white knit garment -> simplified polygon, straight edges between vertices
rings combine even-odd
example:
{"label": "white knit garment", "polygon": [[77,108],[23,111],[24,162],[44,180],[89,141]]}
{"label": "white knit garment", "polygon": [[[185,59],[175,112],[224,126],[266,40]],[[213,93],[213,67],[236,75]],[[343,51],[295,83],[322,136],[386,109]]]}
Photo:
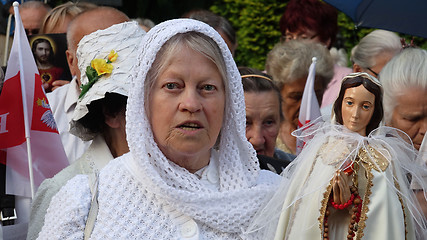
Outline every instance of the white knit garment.
{"label": "white knit garment", "polygon": [[[185,222],[196,221],[199,231],[196,239],[263,239],[254,233],[246,236],[242,233],[247,227],[255,213],[275,190],[277,177],[259,169],[256,153],[245,137],[245,110],[243,90],[240,75],[226,44],[218,33],[206,24],[190,19],[176,19],[159,24],[148,32],[141,46],[141,52],[138,57],[127,107],[126,118],[127,137],[131,152],[111,162],[100,172],[99,193],[99,212],[91,239],[186,239],[181,228]],[[212,150],[211,161],[215,159],[218,163],[218,173],[219,189],[208,186],[195,175],[168,160],[159,149],[154,139],[144,106],[144,81],[157,53],[166,41],[176,34],[192,31],[200,32],[213,39],[221,49],[227,68],[227,79],[225,79],[226,107],[218,151]],[[82,239],[84,225],[91,202],[87,176],[76,176],[53,199],[46,217],[46,223],[40,235],[40,239]]]}

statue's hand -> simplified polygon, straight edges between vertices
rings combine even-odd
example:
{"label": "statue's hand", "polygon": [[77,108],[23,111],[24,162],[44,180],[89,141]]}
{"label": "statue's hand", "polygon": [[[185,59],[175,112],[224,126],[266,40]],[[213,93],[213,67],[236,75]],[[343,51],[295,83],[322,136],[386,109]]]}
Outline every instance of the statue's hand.
{"label": "statue's hand", "polygon": [[351,181],[350,176],[349,176],[344,172],[340,170],[337,170],[334,177],[333,182],[333,201],[338,204],[343,204],[347,202],[351,197],[350,185]]}

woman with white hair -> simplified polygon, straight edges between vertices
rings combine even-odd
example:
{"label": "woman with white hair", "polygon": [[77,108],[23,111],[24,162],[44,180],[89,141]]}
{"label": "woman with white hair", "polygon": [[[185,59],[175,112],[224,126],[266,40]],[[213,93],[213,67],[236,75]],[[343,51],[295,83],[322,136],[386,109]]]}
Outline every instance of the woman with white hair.
{"label": "woman with white hair", "polygon": [[[386,125],[400,129],[409,135],[416,149],[420,151],[420,159],[425,162],[427,161],[424,157],[426,153],[420,148],[424,138],[424,142],[427,141],[425,136],[427,127],[427,51],[422,49],[414,48],[410,47],[403,50],[386,65],[381,72],[380,80],[384,87],[384,99],[385,121]],[[417,183],[413,183],[411,186],[415,191],[423,209],[424,215],[427,216],[427,203],[425,200],[423,191],[419,191],[419,187]],[[423,181],[427,181],[427,175]]]}
{"label": "woman with white hair", "polygon": [[266,65],[266,70],[279,89],[283,100],[282,109],[284,116],[284,121],[282,121],[279,134],[277,140],[277,147],[285,152],[295,154],[296,152],[296,138],[290,134],[298,128],[298,119],[301,102],[310,66],[313,57],[317,57],[314,88],[318,102],[320,105],[325,90],[334,75],[334,68],[333,61],[327,49],[322,44],[305,41],[292,40],[290,41],[277,43],[267,56]]}
{"label": "woman with white hair", "polygon": [[188,19],[175,19],[158,24],[149,31],[140,45],[126,112],[126,131],[130,152],[112,161],[102,169],[91,194],[91,184],[87,176],[79,175],[68,182],[53,199],[46,216],[45,224],[39,236],[40,239],[81,239],[85,236],[94,239],[262,239],[256,234],[245,235],[243,231],[263,204],[265,197],[273,194],[278,175],[259,169],[256,152],[245,137],[245,118],[244,95],[240,75],[226,43],[214,29],[199,21]]}
{"label": "woman with white hair", "polygon": [[384,99],[385,121],[386,125],[400,129],[409,135],[416,149],[419,149],[426,132],[427,126],[427,51],[422,49],[414,48],[405,48],[401,53],[396,56],[385,66],[381,72],[380,80],[384,88]]}
{"label": "woman with white hair", "polygon": [[391,58],[399,52],[401,51],[402,47],[399,36],[396,33],[384,30],[375,30],[368,34],[360,40],[360,42],[352,49],[350,58],[353,64],[353,72],[366,72],[377,78],[380,71]]}

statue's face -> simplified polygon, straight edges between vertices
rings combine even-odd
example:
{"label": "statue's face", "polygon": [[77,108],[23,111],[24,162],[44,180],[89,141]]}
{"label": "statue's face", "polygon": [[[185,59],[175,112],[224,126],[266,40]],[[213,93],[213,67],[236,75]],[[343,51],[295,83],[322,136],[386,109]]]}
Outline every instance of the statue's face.
{"label": "statue's face", "polygon": [[359,85],[359,86],[351,88],[346,89],[344,96],[342,105],[341,109],[342,111],[343,125],[347,127],[350,131],[356,132],[363,136],[366,136],[366,128],[370,121],[374,112],[375,100],[375,95],[367,90],[363,85]]}

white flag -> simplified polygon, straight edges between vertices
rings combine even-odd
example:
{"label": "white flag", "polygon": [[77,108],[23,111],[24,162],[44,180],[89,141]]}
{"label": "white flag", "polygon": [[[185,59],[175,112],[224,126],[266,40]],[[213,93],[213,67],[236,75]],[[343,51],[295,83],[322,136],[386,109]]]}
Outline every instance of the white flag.
{"label": "white flag", "polygon": [[[303,126],[320,117],[321,115],[319,103],[318,103],[314,88],[315,79],[316,65],[317,58],[313,56],[312,63],[309,68],[309,72],[304,90],[300,108],[299,116],[299,120],[298,127],[300,128]],[[297,139],[296,151],[297,156],[301,151],[305,143],[301,139]]]}

